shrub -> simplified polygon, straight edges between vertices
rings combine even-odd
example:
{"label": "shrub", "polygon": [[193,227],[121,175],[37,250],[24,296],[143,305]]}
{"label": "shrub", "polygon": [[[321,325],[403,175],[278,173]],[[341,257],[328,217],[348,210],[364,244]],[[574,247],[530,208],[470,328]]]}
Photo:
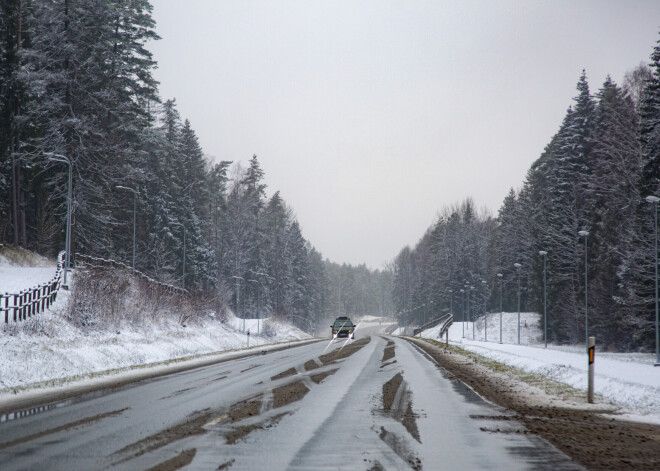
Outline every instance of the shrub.
{"label": "shrub", "polygon": [[263,323],[261,333],[264,337],[271,338],[276,336],[277,332],[276,325],[275,327],[275,322],[269,319],[263,321]]}

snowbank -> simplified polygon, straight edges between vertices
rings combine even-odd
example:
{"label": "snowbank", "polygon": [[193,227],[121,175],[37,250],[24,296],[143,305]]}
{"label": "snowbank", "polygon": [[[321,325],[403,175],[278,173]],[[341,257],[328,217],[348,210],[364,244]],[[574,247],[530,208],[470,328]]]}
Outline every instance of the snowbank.
{"label": "snowbank", "polygon": [[[543,348],[543,333],[539,326],[539,313],[521,313],[521,345],[517,343],[518,330],[517,313],[504,313],[502,324],[502,344],[499,343],[499,313],[488,315],[487,330],[488,343],[484,341],[484,330],[483,319],[474,324],[474,340],[472,323],[453,323],[449,330],[449,340],[464,349],[523,371],[539,375],[586,392],[588,363],[585,346],[558,346],[550,344],[547,349]],[[622,406],[631,419],[660,422],[660,368],[654,366],[654,354],[600,353],[596,345],[595,390],[599,401]],[[438,339],[439,326],[423,331],[422,337]]]}
{"label": "snowbank", "polygon": [[[46,381],[77,378],[85,375],[211,353],[246,348],[248,340],[242,320],[229,313],[224,323],[207,314],[189,319],[182,326],[177,316],[132,316],[140,322],[124,320],[117,324],[100,322],[94,328],[80,327],[66,319],[65,312],[72,292],[60,290],[56,301],[49,310],[20,323],[1,324],[0,332],[0,394]],[[17,262],[0,255],[0,290],[9,292],[21,290],[51,279],[56,269],[55,264],[27,252],[20,253]],[[292,326],[269,319],[265,320],[267,328],[264,333],[264,320],[246,319],[245,329],[250,329],[249,346],[255,346],[309,338],[308,334]],[[76,283],[73,275],[72,286]]]}
{"label": "snowbank", "polygon": [[6,248],[0,252],[0,293],[17,293],[22,290],[50,281],[55,274],[57,266],[55,262],[26,251]]}

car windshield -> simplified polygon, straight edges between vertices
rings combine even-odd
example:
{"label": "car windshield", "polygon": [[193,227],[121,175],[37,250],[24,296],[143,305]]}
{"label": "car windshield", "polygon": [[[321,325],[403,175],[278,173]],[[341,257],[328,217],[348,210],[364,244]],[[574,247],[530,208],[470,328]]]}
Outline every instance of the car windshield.
{"label": "car windshield", "polygon": [[336,320],[334,324],[335,327],[350,326],[352,326],[352,322],[349,320]]}

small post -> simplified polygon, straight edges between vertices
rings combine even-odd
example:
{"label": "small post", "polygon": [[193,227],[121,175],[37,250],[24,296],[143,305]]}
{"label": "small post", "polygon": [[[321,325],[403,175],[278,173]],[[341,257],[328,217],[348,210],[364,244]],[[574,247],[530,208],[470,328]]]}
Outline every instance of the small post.
{"label": "small post", "polygon": [[594,371],[595,349],[595,337],[589,337],[588,340],[588,399],[588,403],[594,403]]}
{"label": "small post", "polygon": [[448,328],[447,330],[446,328],[445,333],[446,346],[448,346]]}
{"label": "small post", "polygon": [[247,348],[249,348],[250,332],[248,328],[247,333]]}

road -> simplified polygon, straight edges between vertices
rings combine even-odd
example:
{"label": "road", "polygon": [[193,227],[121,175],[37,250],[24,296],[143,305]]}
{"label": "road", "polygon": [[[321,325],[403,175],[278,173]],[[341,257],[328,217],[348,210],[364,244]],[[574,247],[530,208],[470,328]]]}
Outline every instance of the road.
{"label": "road", "polygon": [[522,425],[510,420],[511,412],[487,403],[461,383],[445,377],[434,361],[405,339],[377,335],[377,326],[361,329],[354,340],[326,340],[276,352],[242,358],[129,385],[113,391],[103,391],[34,409],[23,417],[0,422],[0,470],[36,469],[69,470],[113,469],[198,470],[377,470],[581,469],[545,441],[526,432]]}

